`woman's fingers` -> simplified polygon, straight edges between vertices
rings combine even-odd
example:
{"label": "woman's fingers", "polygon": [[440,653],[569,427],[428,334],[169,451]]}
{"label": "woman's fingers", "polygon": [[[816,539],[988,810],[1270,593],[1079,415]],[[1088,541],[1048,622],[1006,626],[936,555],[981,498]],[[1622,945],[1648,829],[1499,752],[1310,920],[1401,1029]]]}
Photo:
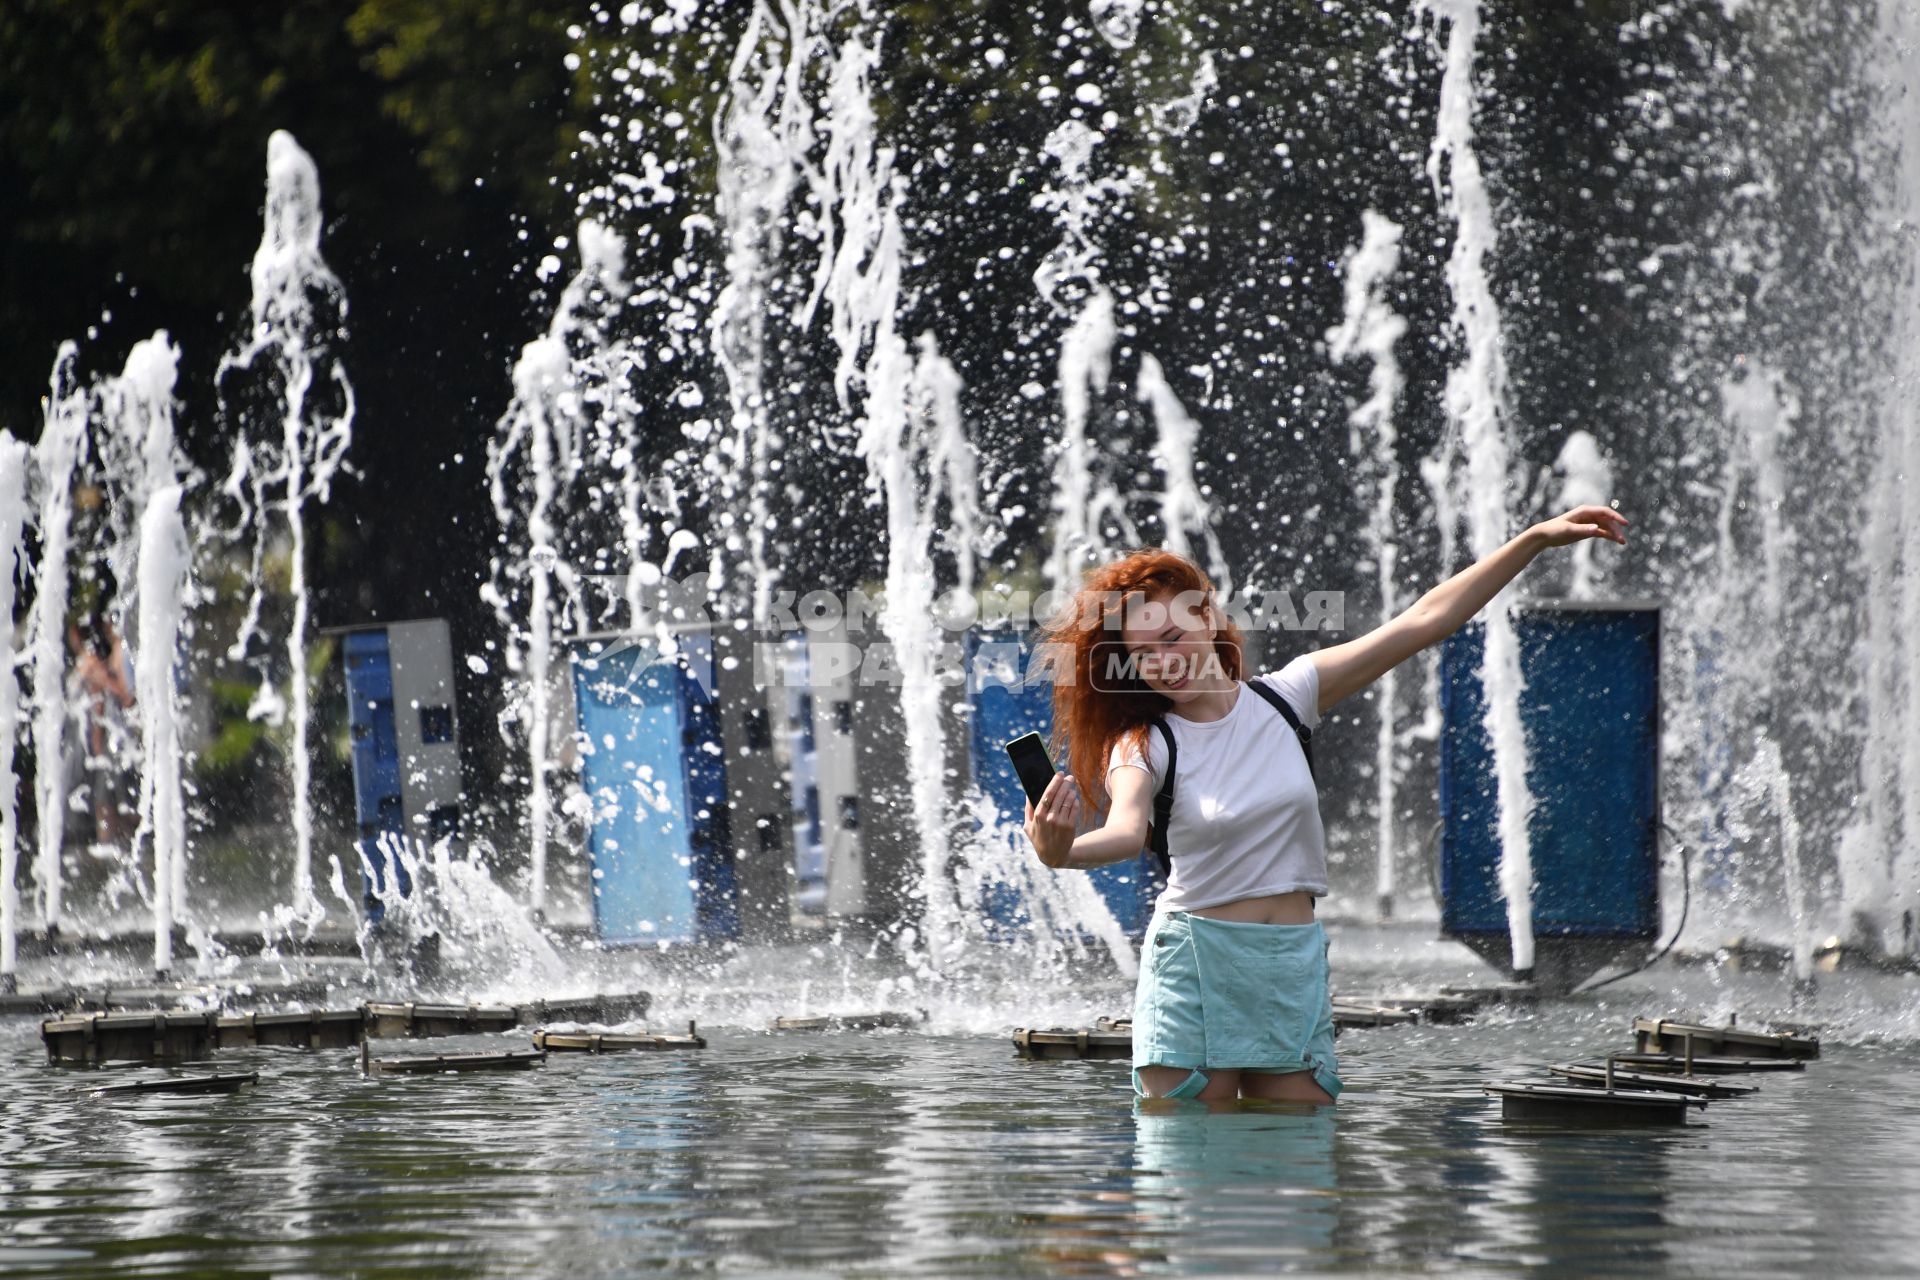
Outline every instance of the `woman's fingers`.
{"label": "woman's fingers", "polygon": [[1568,514],[1568,519],[1583,524],[1585,528],[1593,529],[1597,535],[1611,537],[1621,540],[1620,533],[1629,522],[1625,516],[1611,507],[1595,505],[1588,505],[1577,508]]}
{"label": "woman's fingers", "polygon": [[1044,815],[1053,816],[1059,814],[1077,795],[1077,789],[1070,775],[1057,772],[1047,786],[1038,809]]}
{"label": "woman's fingers", "polygon": [[1548,534],[1550,543],[1560,545],[1587,539],[1601,538],[1626,545],[1625,529],[1628,519],[1610,507],[1594,505],[1585,505],[1573,509],[1543,526]]}
{"label": "woman's fingers", "polygon": [[1626,521],[1608,509],[1599,508],[1592,522],[1577,527],[1584,536],[1603,538],[1625,545],[1624,525]]}

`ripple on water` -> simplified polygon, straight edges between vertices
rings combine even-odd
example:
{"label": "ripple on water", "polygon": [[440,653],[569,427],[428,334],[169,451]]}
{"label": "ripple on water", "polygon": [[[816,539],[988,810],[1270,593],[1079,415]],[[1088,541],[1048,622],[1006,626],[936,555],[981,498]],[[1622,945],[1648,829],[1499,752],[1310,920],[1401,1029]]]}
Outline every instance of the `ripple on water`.
{"label": "ripple on water", "polygon": [[[1692,973],[1640,988],[1465,1024],[1347,1032],[1338,1043],[1347,1090],[1338,1109],[1135,1109],[1124,1063],[1021,1062],[1000,1028],[993,1034],[767,1034],[750,1004],[732,1028],[702,1019],[706,1052],[562,1055],[525,1074],[364,1079],[352,1052],[238,1051],[221,1065],[261,1072],[258,1086],[230,1096],[88,1096],[100,1074],[47,1067],[31,1024],[0,1025],[0,1267],[9,1273],[187,1275],[248,1268],[305,1274],[610,1275],[685,1265],[754,1273],[1114,1276],[1177,1273],[1553,1270],[1576,1274],[1640,1269],[1761,1275],[1884,1273],[1892,1259],[1920,1256],[1920,1066],[1900,1028],[1912,986],[1889,978],[1837,984],[1796,1016],[1822,1024],[1826,1055],[1800,1076],[1766,1076],[1752,1099],[1714,1104],[1684,1130],[1576,1133],[1505,1125],[1482,1085],[1625,1045],[1631,1016],[1740,1007],[1743,1025],[1787,1008],[1767,981]],[[518,1046],[519,1036],[436,1041],[435,1051]]]}

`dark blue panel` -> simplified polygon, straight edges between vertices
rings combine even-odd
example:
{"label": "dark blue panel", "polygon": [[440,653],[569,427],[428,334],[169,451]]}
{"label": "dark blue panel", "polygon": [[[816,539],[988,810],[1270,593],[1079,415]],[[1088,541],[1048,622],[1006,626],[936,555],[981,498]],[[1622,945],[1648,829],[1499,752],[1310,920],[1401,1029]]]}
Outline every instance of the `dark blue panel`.
{"label": "dark blue panel", "polygon": [[[1535,937],[1653,938],[1659,927],[1657,861],[1659,692],[1659,617],[1658,610],[1532,606],[1515,614],[1523,682],[1521,713],[1528,741],[1529,785],[1535,800],[1529,828],[1534,874]],[[1449,639],[1443,648],[1441,670],[1442,735],[1439,786],[1442,832],[1441,881],[1444,933],[1458,937],[1509,932],[1498,884],[1497,798],[1479,674],[1485,628],[1477,622]]]}
{"label": "dark blue panel", "polygon": [[[351,760],[366,906],[369,919],[378,924],[385,912],[378,894],[387,880],[388,856],[380,839],[383,834],[398,840],[403,828],[402,793],[394,716],[389,642],[386,630],[347,632],[343,642]],[[396,885],[404,895],[412,885],[403,864],[392,867]]]}
{"label": "dark blue panel", "polygon": [[383,829],[383,803],[398,804],[401,795],[396,734],[393,717],[391,675],[386,632],[350,632],[346,637],[345,652],[348,713],[357,820],[363,828]]}
{"label": "dark blue panel", "polygon": [[[679,689],[686,715],[685,758],[687,766],[687,791],[692,807],[690,822],[697,878],[700,933],[705,940],[738,938],[739,932],[738,893],[726,766],[718,706],[681,662],[677,667]],[[682,641],[686,644],[701,643],[697,637]]]}
{"label": "dark blue panel", "polygon": [[[997,808],[1002,820],[1018,828],[1024,822],[1025,792],[1004,748],[1007,742],[1032,731],[1050,737],[1053,684],[1045,673],[1032,671],[1032,645],[1011,631],[975,629],[967,633],[963,654],[972,711],[970,741],[973,781]],[[1150,919],[1157,888],[1150,855],[1142,854],[1139,858],[1077,874],[1088,874],[1120,925],[1137,939],[1143,934]],[[989,917],[1004,926],[1021,927],[1031,922],[1029,908],[1010,887],[994,886],[983,906]],[[1066,768],[1069,762],[1057,759],[1056,766]]]}

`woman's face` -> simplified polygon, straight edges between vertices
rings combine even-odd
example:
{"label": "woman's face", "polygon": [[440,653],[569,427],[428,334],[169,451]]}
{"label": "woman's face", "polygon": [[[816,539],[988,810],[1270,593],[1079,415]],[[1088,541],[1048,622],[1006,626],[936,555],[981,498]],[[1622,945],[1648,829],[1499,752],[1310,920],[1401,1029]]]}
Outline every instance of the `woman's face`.
{"label": "woman's face", "polygon": [[1229,683],[1214,641],[1214,616],[1202,593],[1164,590],[1145,599],[1135,598],[1126,602],[1121,633],[1133,677],[1176,703],[1186,702],[1203,692],[1222,689]]}

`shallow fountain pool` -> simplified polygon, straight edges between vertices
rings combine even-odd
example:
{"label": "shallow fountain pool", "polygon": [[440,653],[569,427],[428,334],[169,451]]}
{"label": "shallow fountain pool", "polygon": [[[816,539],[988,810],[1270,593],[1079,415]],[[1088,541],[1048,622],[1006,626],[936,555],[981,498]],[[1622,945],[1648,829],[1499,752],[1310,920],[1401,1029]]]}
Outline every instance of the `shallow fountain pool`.
{"label": "shallow fountain pool", "polygon": [[[1019,1022],[1018,1001],[981,999],[965,1019],[935,1011],[931,1032],[771,1034],[762,1016],[799,998],[770,979],[763,996],[660,992],[655,1027],[707,1007],[704,1052],[555,1056],[531,1073],[365,1079],[353,1050],[223,1052],[219,1069],[260,1072],[259,1084],[232,1096],[96,1098],[87,1086],[155,1073],[48,1068],[31,1019],[0,1024],[0,1271],[9,1274],[610,1275],[688,1267],[742,1274],[969,1275],[1318,1272],[1608,1273],[1891,1274],[1920,1257],[1920,1058],[1912,1052],[1912,979],[1838,974],[1792,1016],[1821,1026],[1824,1055],[1800,1075],[1764,1075],[1753,1098],[1715,1103],[1684,1129],[1584,1132],[1509,1126],[1481,1085],[1626,1046],[1634,1014],[1739,1015],[1743,1026],[1788,1009],[1781,976],[1695,968],[1660,972],[1535,1012],[1493,1010],[1468,1024],[1345,1032],[1338,1041],[1348,1090],[1336,1110],[1210,1112],[1194,1103],[1151,1112],[1135,1107],[1121,1062],[1021,1062],[992,1021]],[[1335,932],[1336,987],[1382,991],[1450,975],[1376,929]],[[376,1044],[376,1056],[525,1047],[524,1034]],[[1079,994],[1089,1008],[1114,1006],[1122,987],[1112,978]]]}

